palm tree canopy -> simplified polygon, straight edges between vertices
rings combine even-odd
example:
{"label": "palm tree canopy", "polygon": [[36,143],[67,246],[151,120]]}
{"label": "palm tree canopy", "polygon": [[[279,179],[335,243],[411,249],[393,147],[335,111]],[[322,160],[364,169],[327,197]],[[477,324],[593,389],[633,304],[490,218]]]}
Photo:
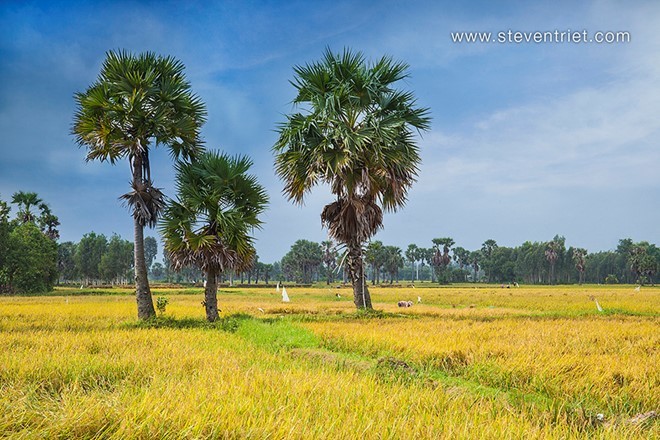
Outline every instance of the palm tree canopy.
{"label": "palm tree canopy", "polygon": [[12,195],[12,203],[18,205],[19,209],[18,215],[22,223],[33,222],[35,219],[34,215],[30,209],[32,207],[39,207],[43,202],[38,196],[38,194],[34,192],[30,192],[18,191]]}
{"label": "palm tree canopy", "polygon": [[[427,130],[431,124],[427,108],[416,108],[416,102],[412,93],[397,90],[394,86],[396,82],[407,77],[408,66],[385,56],[374,63],[368,63],[363,54],[346,50],[341,54],[334,54],[327,48],[321,61],[294,68],[296,76],[292,83],[298,92],[293,104],[304,108],[304,113],[295,113],[287,117],[287,121],[279,126],[279,138],[274,147],[276,172],[285,182],[284,193],[297,203],[303,203],[305,194],[318,184],[326,182],[338,199],[347,201],[333,208],[326,216],[332,218],[340,212],[359,216],[363,213],[372,217],[365,222],[372,223],[383,215],[366,206],[378,200],[385,209],[394,211],[405,203],[408,189],[416,179],[420,162],[419,151],[414,139],[414,130]],[[361,207],[355,204],[362,199]]]}
{"label": "palm tree canopy", "polygon": [[206,118],[205,104],[191,92],[191,87],[184,74],[184,65],[174,58],[159,56],[151,52],[134,55],[124,51],[108,51],[98,78],[85,92],[74,94],[78,106],[72,131],[79,145],[88,147],[87,160],[115,161],[128,156],[135,156],[148,150],[150,141],[154,140],[156,145],[167,145],[173,157],[187,159],[196,156],[201,150],[200,129]]}
{"label": "palm tree canopy", "polygon": [[254,259],[255,253],[251,231],[260,227],[262,223],[258,216],[265,210],[268,200],[265,190],[257,181],[256,177],[247,173],[253,162],[245,156],[232,157],[212,151],[201,154],[197,162],[189,163],[178,162],[176,166],[177,200],[169,202],[159,228],[165,239],[165,250],[176,269],[193,264],[204,270],[211,268],[218,270],[233,269],[239,270],[250,266]]}
{"label": "palm tree canopy", "polygon": [[164,196],[160,189],[153,186],[149,158],[149,143],[167,146],[174,159],[191,160],[203,151],[200,130],[206,116],[205,104],[191,92],[191,87],[184,74],[184,65],[174,58],[159,56],[150,52],[134,55],[124,51],[109,51],[107,55],[98,78],[86,91],[75,95],[78,106],[72,130],[78,144],[87,147],[86,161],[97,160],[113,163],[128,156],[132,177],[131,183],[132,191],[120,197],[132,209],[135,219],[142,225],[154,226],[164,205]]}

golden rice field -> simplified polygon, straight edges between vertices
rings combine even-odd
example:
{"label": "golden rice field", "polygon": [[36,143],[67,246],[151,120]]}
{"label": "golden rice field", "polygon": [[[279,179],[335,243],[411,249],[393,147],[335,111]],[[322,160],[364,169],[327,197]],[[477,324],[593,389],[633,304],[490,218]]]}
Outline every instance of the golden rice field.
{"label": "golden rice field", "polygon": [[[287,288],[292,302],[284,305],[274,289],[227,289],[219,293],[223,319],[213,325],[205,324],[201,289],[154,289],[154,295],[170,299],[164,316],[149,324],[137,324],[135,302],[129,291],[112,290],[113,294],[61,289],[53,295],[34,297],[0,297],[0,438],[25,439],[189,439],[206,438],[449,439],[660,438],[660,421],[650,411],[660,412],[660,288],[624,286],[517,287],[513,288],[460,286],[444,288],[373,288],[372,295],[377,314],[355,314],[350,289]],[[396,301],[418,299],[423,300],[409,309],[398,309]],[[592,296],[603,307],[600,313]]]}

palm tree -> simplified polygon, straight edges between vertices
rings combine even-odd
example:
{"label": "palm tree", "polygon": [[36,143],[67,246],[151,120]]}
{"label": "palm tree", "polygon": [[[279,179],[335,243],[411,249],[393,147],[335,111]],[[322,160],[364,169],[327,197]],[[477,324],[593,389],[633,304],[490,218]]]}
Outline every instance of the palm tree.
{"label": "palm tree", "polygon": [[200,136],[200,129],[205,120],[206,112],[203,102],[191,92],[191,87],[185,77],[183,64],[174,58],[158,56],[149,52],[135,55],[122,51],[109,51],[107,55],[98,78],[86,91],[76,94],[77,109],[72,130],[78,144],[87,148],[86,161],[98,160],[109,162],[114,165],[118,160],[127,158],[130,166],[132,191],[121,197],[132,210],[134,221],[136,294],[138,306],[138,318],[144,319],[156,316],[148,281],[144,253],[144,225],[154,226],[164,205],[164,197],[160,189],[153,186],[149,158],[150,146],[164,145],[168,147],[172,157],[187,160],[194,158],[202,151]]}
{"label": "palm tree", "polygon": [[577,248],[573,250],[572,258],[575,264],[575,268],[579,271],[579,285],[582,285],[584,281],[584,275],[586,267],[586,257],[587,253],[586,249],[581,248]]}
{"label": "palm tree", "polygon": [[337,258],[338,252],[336,246],[332,240],[326,240],[321,243],[322,249],[322,257],[326,270],[327,274],[326,284],[329,285],[333,279],[333,272],[336,268],[337,264]]}
{"label": "palm tree", "polygon": [[418,259],[419,253],[419,249],[417,245],[413,244],[409,244],[407,249],[405,253],[406,258],[411,264],[411,282],[414,283],[415,279],[415,264]]}
{"label": "palm tree", "polygon": [[201,155],[198,161],[191,163],[180,162],[176,166],[177,200],[168,202],[160,227],[165,243],[165,254],[177,271],[187,266],[198,266],[206,274],[205,298],[204,303],[208,322],[213,322],[218,318],[217,297],[217,277],[226,270],[245,271],[252,265],[256,256],[251,231],[262,224],[259,215],[265,210],[268,200],[265,190],[257,181],[255,177],[246,173],[253,164],[246,156],[232,157],[215,152],[208,152]]}
{"label": "palm tree", "polygon": [[482,266],[486,273],[486,277],[488,282],[492,282],[492,263],[491,259],[493,252],[498,246],[494,239],[488,239],[482,244],[481,251],[481,260]]}
{"label": "palm tree", "polygon": [[303,106],[304,111],[289,115],[286,122],[278,126],[279,138],[274,146],[276,172],[285,182],[284,193],[296,203],[302,204],[306,193],[319,184],[328,184],[336,200],[324,207],[321,216],[322,224],[328,228],[330,237],[347,246],[346,265],[353,287],[356,308],[372,308],[369,292],[364,281],[363,244],[383,226],[383,210],[395,211],[405,204],[408,190],[416,180],[420,158],[413,135],[415,130],[427,130],[431,124],[427,109],[417,107],[413,94],[395,89],[394,84],[408,76],[406,64],[384,57],[373,63],[368,63],[363,54],[345,49],[342,54],[335,54],[327,48],[321,61],[294,68],[296,76],[292,83],[298,92],[293,104]]}
{"label": "palm tree", "polygon": [[478,272],[480,268],[479,264],[480,264],[482,258],[482,254],[480,250],[478,250],[470,252],[469,257],[470,265],[472,266],[473,272],[473,282],[477,283],[477,278]]}
{"label": "palm tree", "polygon": [[[464,248],[460,247],[456,247],[452,250],[453,252],[453,257],[454,261],[458,264],[462,272],[467,266],[471,265],[470,264],[470,252]],[[467,272],[465,272],[465,281],[467,281]]]}
{"label": "palm tree", "polygon": [[364,258],[365,262],[371,265],[372,269],[372,285],[380,282],[380,270],[384,263],[385,254],[384,251],[384,246],[381,241],[375,240],[377,241],[371,241],[366,247],[364,251]]}
{"label": "palm tree", "polygon": [[[445,270],[451,261],[451,258],[449,254],[451,248],[455,243],[453,239],[448,237],[443,238],[436,238],[432,239],[434,246],[434,254],[430,264],[435,268],[439,284],[448,284],[449,280],[446,275]],[[440,248],[442,245],[442,253]]]}
{"label": "palm tree", "polygon": [[38,220],[41,228],[45,235],[55,241],[59,239],[60,234],[57,228],[60,224],[59,219],[56,215],[54,215],[47,204],[43,202],[39,204],[39,208],[41,211],[41,215]]}
{"label": "palm tree", "polygon": [[556,262],[558,258],[559,248],[559,243],[554,240],[546,244],[545,256],[550,265],[550,284],[554,284],[554,278],[555,268]]}
{"label": "palm tree", "polygon": [[18,218],[21,223],[35,222],[36,218],[34,214],[29,208],[38,207],[38,206],[44,202],[38,197],[37,193],[20,191],[12,194],[12,203],[18,205],[19,210],[18,213]]}
{"label": "palm tree", "polygon": [[397,277],[398,282],[398,275],[399,269],[403,264],[404,259],[403,258],[401,249],[395,246],[385,246],[383,249],[384,253],[384,257],[383,266],[384,268],[390,276],[390,284],[393,284],[394,278]]}

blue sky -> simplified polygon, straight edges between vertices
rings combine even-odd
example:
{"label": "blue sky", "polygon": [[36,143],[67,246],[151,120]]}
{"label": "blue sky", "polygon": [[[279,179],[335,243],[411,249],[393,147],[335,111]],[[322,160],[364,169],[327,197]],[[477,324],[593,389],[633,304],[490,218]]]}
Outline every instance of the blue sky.
{"label": "blue sky", "polygon": [[[195,92],[206,102],[209,114],[203,133],[207,147],[252,156],[255,172],[272,197],[263,230],[257,232],[257,248],[262,261],[278,260],[298,237],[321,242],[328,234],[320,227],[320,209],[332,199],[323,187],[312,193],[303,207],[292,206],[281,194],[282,185],[273,172],[271,147],[276,139],[275,128],[293,108],[292,66],[318,60],[326,46],[337,51],[349,46],[373,59],[386,54],[409,63],[411,76],[400,86],[414,91],[421,105],[431,108],[433,128],[419,139],[424,164],[404,210],[385,216],[385,228],[375,238],[404,248],[411,242],[428,248],[433,237],[453,236],[459,246],[474,250],[491,237],[501,245],[516,246],[527,240],[545,241],[560,233],[569,244],[593,251],[615,248],[620,237],[660,243],[660,61],[660,2],[507,2],[505,7],[491,2],[312,2],[155,2],[122,1],[110,2],[2,1],[0,7],[0,197],[6,201],[17,190],[36,191],[61,219],[61,239],[77,241],[85,232],[116,233],[132,240],[132,220],[117,198],[128,190],[128,164],[87,163],[69,133],[75,109],[73,94],[94,82],[107,50],[151,51],[180,58]],[[616,44],[554,43],[452,44],[451,31],[568,31],[629,31],[631,42]],[[172,166],[164,149],[157,149],[152,160],[154,181],[169,195],[174,195]]]}

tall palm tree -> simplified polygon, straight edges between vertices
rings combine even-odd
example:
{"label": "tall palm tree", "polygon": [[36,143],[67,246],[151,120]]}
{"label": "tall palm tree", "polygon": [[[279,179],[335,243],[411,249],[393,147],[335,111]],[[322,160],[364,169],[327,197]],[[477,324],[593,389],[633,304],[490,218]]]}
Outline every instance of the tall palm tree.
{"label": "tall palm tree", "polygon": [[194,159],[202,150],[200,136],[201,125],[205,122],[206,112],[204,103],[191,91],[191,87],[184,74],[184,64],[171,57],[162,57],[150,52],[134,55],[124,51],[109,51],[107,55],[98,78],[87,90],[76,94],[77,109],[72,130],[78,144],[87,148],[86,161],[96,160],[107,161],[114,165],[118,160],[126,158],[130,166],[132,191],[120,197],[130,208],[134,217],[136,294],[138,306],[138,318],[143,319],[155,316],[155,312],[148,281],[144,253],[144,225],[154,226],[164,205],[164,197],[160,189],[153,186],[149,158],[150,146],[168,146],[172,157],[185,160]]}
{"label": "tall palm tree", "polygon": [[18,205],[19,210],[18,213],[18,218],[21,223],[35,222],[36,219],[35,215],[31,210],[32,207],[37,207],[44,202],[38,197],[37,193],[31,192],[18,191],[12,195],[12,203]]}
{"label": "tall palm tree", "polygon": [[254,176],[247,173],[252,164],[251,160],[244,156],[232,157],[212,151],[203,154],[193,163],[177,163],[176,170],[177,201],[169,201],[159,227],[165,242],[165,253],[177,271],[187,266],[198,266],[206,274],[205,299],[204,303],[208,322],[213,322],[218,318],[217,297],[217,276],[226,270],[244,271],[254,263],[256,254],[253,244],[254,239],[250,234],[254,228],[259,228],[262,223],[259,217],[269,201],[265,191]]}
{"label": "tall palm tree", "polygon": [[285,182],[284,193],[296,203],[302,204],[305,196],[315,185],[328,184],[336,200],[324,207],[321,216],[322,224],[328,228],[330,237],[347,246],[346,264],[353,287],[356,308],[372,308],[370,295],[365,283],[362,245],[383,226],[383,210],[395,211],[405,204],[408,190],[416,180],[420,159],[413,130],[427,130],[431,124],[427,109],[417,107],[413,94],[395,89],[396,83],[408,76],[406,64],[384,57],[373,63],[367,62],[363,54],[345,49],[341,55],[326,49],[322,59],[311,64],[294,67],[295,77],[292,83],[298,92],[293,103],[302,107],[302,112],[293,113],[278,127],[279,137],[274,146],[276,172]]}

